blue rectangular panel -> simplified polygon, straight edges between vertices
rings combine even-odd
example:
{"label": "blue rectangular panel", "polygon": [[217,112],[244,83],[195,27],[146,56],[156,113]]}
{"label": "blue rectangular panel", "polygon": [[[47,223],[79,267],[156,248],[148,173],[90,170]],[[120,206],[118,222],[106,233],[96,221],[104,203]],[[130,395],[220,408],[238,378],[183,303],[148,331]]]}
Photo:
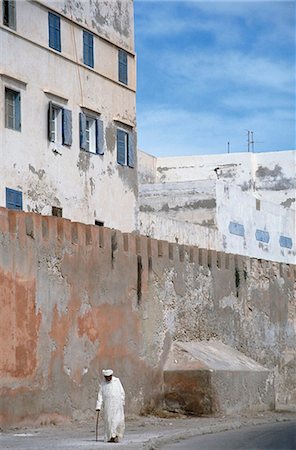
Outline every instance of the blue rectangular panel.
{"label": "blue rectangular panel", "polygon": [[256,240],[261,242],[268,243],[270,239],[270,236],[268,232],[266,231],[257,229],[255,234],[256,238]]}
{"label": "blue rectangular panel", "polygon": [[286,248],[291,249],[293,245],[292,239],[288,237],[284,236],[281,235],[279,240],[280,246]]}
{"label": "blue rectangular panel", "polygon": [[48,15],[49,36],[49,47],[50,47],[60,52],[61,50],[61,45],[60,24],[60,17],[54,14],[49,12]]}
{"label": "blue rectangular panel", "polygon": [[8,188],[6,188],[6,207],[9,209],[13,209],[22,210],[22,192]]}
{"label": "blue rectangular panel", "polygon": [[245,235],[244,225],[243,225],[239,223],[234,222],[230,222],[229,225],[229,231],[232,235],[233,234],[244,237]]}

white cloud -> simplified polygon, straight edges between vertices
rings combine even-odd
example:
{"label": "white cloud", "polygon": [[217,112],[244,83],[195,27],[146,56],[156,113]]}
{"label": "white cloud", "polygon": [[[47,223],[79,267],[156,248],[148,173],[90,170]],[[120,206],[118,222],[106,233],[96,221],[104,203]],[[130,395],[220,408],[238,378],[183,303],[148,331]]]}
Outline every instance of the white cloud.
{"label": "white cloud", "polygon": [[139,148],[147,152],[158,156],[220,153],[227,152],[227,144],[229,140],[231,152],[237,152],[246,151],[247,147],[246,129],[254,130],[255,146],[256,151],[271,151],[277,149],[293,149],[295,136],[291,135],[291,129],[287,124],[293,120],[293,115],[281,110],[276,110],[267,114],[255,114],[251,112],[247,117],[222,117],[214,113],[191,113],[182,109],[167,109],[163,107],[156,109],[138,113],[138,136]]}

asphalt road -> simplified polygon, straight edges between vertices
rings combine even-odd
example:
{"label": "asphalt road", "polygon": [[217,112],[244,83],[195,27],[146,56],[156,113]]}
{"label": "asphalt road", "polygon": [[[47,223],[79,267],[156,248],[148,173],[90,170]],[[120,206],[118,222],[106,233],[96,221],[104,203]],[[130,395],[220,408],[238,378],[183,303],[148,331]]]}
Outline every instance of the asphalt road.
{"label": "asphalt road", "polygon": [[173,450],[177,449],[188,450],[268,450],[296,450],[296,422],[283,422],[242,428],[238,430],[197,436],[196,437],[163,446],[162,449]]}

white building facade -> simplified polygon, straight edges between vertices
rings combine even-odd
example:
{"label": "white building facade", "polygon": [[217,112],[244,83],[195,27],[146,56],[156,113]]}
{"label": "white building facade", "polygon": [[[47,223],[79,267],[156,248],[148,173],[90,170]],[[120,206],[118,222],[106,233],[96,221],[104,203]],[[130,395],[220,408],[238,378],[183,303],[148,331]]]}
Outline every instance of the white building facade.
{"label": "white building facade", "polygon": [[73,0],[55,1],[0,1],[0,86],[1,90],[0,125],[0,206],[37,212],[46,215],[57,215],[76,221],[101,225],[126,231],[132,231],[136,228],[137,212],[137,165],[136,142],[136,72],[134,44],[133,0],[98,2]]}
{"label": "white building facade", "polygon": [[294,264],[296,263],[295,201],[296,181],[296,151],[281,152],[224,154],[216,155],[157,158],[139,151],[139,227],[141,233],[152,237],[213,250]]}

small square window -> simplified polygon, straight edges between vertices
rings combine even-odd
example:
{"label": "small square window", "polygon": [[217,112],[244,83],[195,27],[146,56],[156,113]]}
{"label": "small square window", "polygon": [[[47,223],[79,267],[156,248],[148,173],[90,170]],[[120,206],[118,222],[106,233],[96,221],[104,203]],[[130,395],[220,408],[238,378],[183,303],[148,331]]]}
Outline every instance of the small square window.
{"label": "small square window", "polygon": [[60,17],[55,14],[49,12],[48,15],[49,38],[49,47],[50,47],[60,52],[61,52],[61,42],[60,21]]}
{"label": "small square window", "polygon": [[93,68],[94,66],[94,54],[93,35],[87,31],[83,31],[83,60],[84,64],[88,66]]}
{"label": "small square window", "polygon": [[125,165],[130,167],[134,167],[135,162],[134,137],[134,132],[127,132],[123,130],[118,128],[117,131],[117,161],[119,165]]}
{"label": "small square window", "polygon": [[72,145],[72,112],[58,105],[49,102],[48,115],[48,137],[49,141],[59,144],[70,146]]}
{"label": "small square window", "polygon": [[21,191],[13,190],[15,189],[6,188],[6,207],[9,209],[22,210],[22,193]]}
{"label": "small square window", "polygon": [[80,148],[92,153],[103,155],[104,153],[104,140],[103,121],[90,115],[85,114],[81,112],[79,116],[80,118]]}
{"label": "small square window", "polygon": [[128,133],[123,130],[119,129],[117,131],[117,162],[122,165],[127,165],[127,159],[128,139]]}
{"label": "small square window", "polygon": [[19,131],[21,131],[21,119],[20,98],[20,93],[12,90],[8,88],[5,88],[5,127]]}
{"label": "small square window", "polygon": [[52,209],[52,216],[58,217],[62,217],[62,208],[53,206]]}
{"label": "small square window", "polygon": [[52,112],[50,120],[50,134],[51,132],[50,141],[53,142],[62,144],[62,108],[58,107],[59,106],[52,105]]}
{"label": "small square window", "polygon": [[104,227],[104,222],[96,220],[95,221],[95,225],[100,227]]}
{"label": "small square window", "polygon": [[85,131],[86,135],[86,150],[92,153],[96,153],[96,126],[95,119],[91,117],[87,116],[86,117],[86,127]]}
{"label": "small square window", "polygon": [[15,0],[3,0],[3,25],[15,30],[16,28],[16,9]]}
{"label": "small square window", "polygon": [[120,49],[118,52],[118,73],[119,81],[127,85],[128,83],[128,71],[127,54],[126,52]]}

